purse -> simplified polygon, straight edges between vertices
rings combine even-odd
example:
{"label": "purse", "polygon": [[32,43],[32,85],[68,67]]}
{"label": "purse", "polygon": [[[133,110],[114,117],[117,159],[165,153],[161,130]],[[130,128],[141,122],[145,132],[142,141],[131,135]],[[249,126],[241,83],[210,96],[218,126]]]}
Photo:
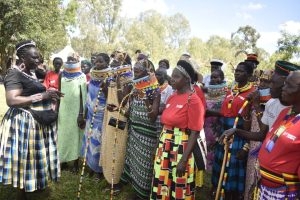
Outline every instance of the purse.
{"label": "purse", "polygon": [[33,110],[29,108],[28,110],[31,114],[35,120],[41,124],[46,125],[50,125],[55,122],[58,118],[58,113],[52,110],[53,109],[47,110]]}
{"label": "purse", "polygon": [[[108,125],[115,127],[117,127],[117,119],[113,117],[112,116],[109,120]],[[125,129],[127,122],[120,120],[118,120],[118,129],[123,130]]]}

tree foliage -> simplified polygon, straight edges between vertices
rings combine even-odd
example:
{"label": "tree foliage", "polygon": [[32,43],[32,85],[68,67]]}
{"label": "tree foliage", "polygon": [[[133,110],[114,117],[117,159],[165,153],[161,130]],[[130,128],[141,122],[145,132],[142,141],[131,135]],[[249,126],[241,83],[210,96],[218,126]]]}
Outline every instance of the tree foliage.
{"label": "tree foliage", "polygon": [[299,57],[300,55],[300,33],[298,34],[293,34],[289,33],[286,31],[281,31],[281,36],[278,41],[277,43],[278,45],[278,52],[282,54],[282,59],[287,60],[291,59],[294,56]]}
{"label": "tree foliage", "polygon": [[256,29],[248,25],[247,26],[239,27],[239,29],[235,32],[231,34],[231,39],[232,45],[236,47],[237,49],[249,51],[254,51],[254,53],[257,49],[257,45],[256,47],[257,41],[260,37],[260,35],[256,30]]}
{"label": "tree foliage", "polygon": [[36,43],[42,54],[47,57],[50,53],[63,47],[66,42],[66,26],[75,21],[70,18],[75,8],[63,9],[61,0],[54,0],[50,1],[42,0],[38,1],[32,0],[7,0],[0,2],[0,31],[1,35],[0,40],[0,51],[2,67],[8,56],[12,56],[15,44],[21,40],[28,39],[33,39]]}

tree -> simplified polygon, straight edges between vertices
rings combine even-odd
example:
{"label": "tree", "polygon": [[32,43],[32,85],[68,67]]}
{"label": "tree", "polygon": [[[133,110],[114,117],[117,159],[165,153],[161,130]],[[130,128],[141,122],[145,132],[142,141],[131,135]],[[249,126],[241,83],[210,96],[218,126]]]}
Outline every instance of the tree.
{"label": "tree", "polygon": [[0,2],[0,32],[1,36],[0,41],[0,53],[2,66],[8,56],[12,56],[15,44],[21,40],[28,39],[32,39],[36,42],[38,47],[42,54],[46,57],[52,52],[62,47],[66,42],[66,26],[72,22],[71,18],[73,9],[64,9],[62,6],[62,1],[60,0],[47,1],[43,0],[39,1],[29,0],[7,0]]}
{"label": "tree", "polygon": [[277,43],[278,45],[278,51],[276,52],[280,52],[283,56],[282,59],[287,60],[291,59],[294,56],[299,57],[300,55],[300,33],[297,35],[291,34],[286,31],[281,31],[281,36],[278,41]]}
{"label": "tree", "polygon": [[257,49],[257,45],[256,47],[257,41],[260,38],[260,34],[256,31],[256,29],[248,25],[247,26],[241,27],[235,32],[231,34],[231,42],[233,46],[240,50],[253,51],[255,52]]}

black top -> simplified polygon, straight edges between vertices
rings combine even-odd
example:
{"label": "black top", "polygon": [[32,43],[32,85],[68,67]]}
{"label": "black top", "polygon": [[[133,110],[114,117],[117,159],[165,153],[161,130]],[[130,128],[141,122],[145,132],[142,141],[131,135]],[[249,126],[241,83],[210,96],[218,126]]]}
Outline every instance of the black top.
{"label": "black top", "polygon": [[9,70],[9,71],[4,80],[4,85],[6,90],[9,91],[9,90],[22,89],[21,97],[22,96],[28,96],[46,91],[46,88],[37,80],[30,77],[17,69],[14,68],[14,69]]}

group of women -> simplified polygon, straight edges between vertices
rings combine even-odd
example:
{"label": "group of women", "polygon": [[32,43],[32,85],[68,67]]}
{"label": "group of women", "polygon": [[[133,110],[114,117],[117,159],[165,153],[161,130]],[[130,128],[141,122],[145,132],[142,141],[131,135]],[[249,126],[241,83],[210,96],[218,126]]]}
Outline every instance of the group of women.
{"label": "group of women", "polygon": [[[79,61],[70,57],[65,64],[63,70],[57,77],[58,89],[47,88],[37,80],[32,71],[39,64],[37,47],[33,41],[25,41],[16,46],[17,55],[21,60],[22,67],[16,66],[9,70],[4,82],[9,109],[1,122],[0,135],[0,182],[20,188],[20,199],[26,199],[25,193],[45,188],[49,180],[56,181],[60,176],[60,162],[64,168],[69,161],[74,161],[74,170],[79,171],[78,158],[84,157],[83,166],[87,165],[93,173],[99,175],[103,174],[108,183],[112,185],[112,194],[117,194],[123,184],[130,183],[135,191],[133,199],[195,199],[196,160],[202,155],[196,155],[194,150],[198,143],[200,131],[204,128],[207,137],[208,159],[207,169],[212,171],[213,192],[217,189],[222,167],[223,158],[228,156],[223,191],[226,199],[241,199],[244,192],[247,160],[241,150],[249,150],[249,142],[235,135],[228,155],[224,154],[224,146],[216,143],[221,132],[232,127],[247,130],[251,129],[250,117],[251,103],[248,98],[257,89],[248,79],[253,73],[253,66],[246,62],[239,63],[234,71],[235,82],[231,88],[227,87],[222,70],[217,70],[212,73],[210,83],[207,87],[206,102],[202,91],[197,84],[197,75],[192,62],[188,59],[179,60],[174,68],[171,79],[167,78],[166,67],[170,64],[163,59],[155,72],[153,63],[146,57],[141,55],[133,67],[123,59],[112,62],[106,53],[97,54],[89,74],[90,80],[87,85],[86,75],[81,71]],[[57,105],[52,107],[54,101]]]}

